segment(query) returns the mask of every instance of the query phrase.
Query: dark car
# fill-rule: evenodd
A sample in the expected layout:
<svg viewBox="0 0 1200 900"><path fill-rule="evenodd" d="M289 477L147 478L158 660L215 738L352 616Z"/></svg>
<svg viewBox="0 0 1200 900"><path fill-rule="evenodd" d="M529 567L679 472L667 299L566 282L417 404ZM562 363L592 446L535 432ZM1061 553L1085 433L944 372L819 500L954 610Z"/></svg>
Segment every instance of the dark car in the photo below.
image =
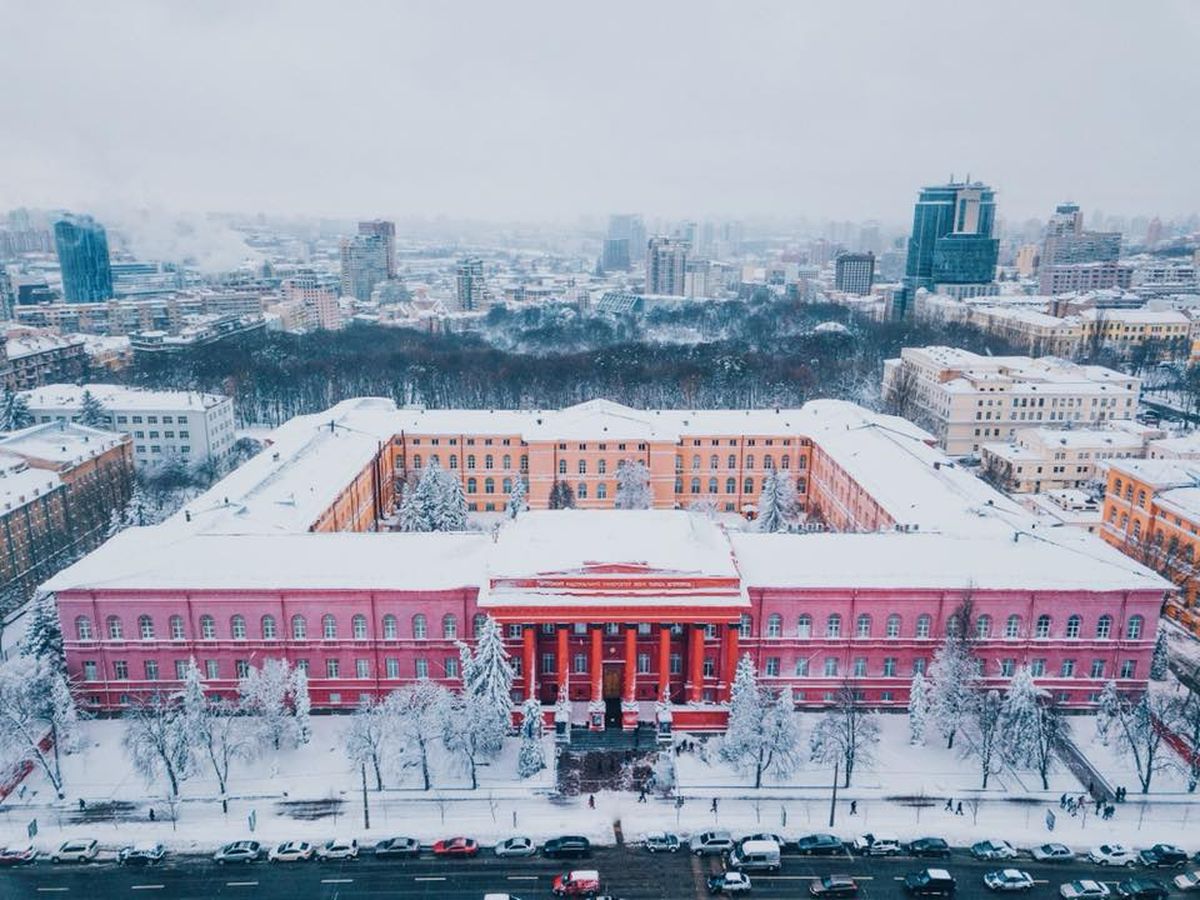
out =
<svg viewBox="0 0 1200 900"><path fill-rule="evenodd" d="M809 893L815 897L852 897L857 896L859 888L856 882L848 876L842 875L827 875L811 881L809 887Z"/></svg>
<svg viewBox="0 0 1200 900"><path fill-rule="evenodd" d="M950 847L944 839L937 837L924 837L910 842L908 846L909 853L916 857L925 857L944 858L950 856Z"/></svg>
<svg viewBox="0 0 1200 900"><path fill-rule="evenodd" d="M374 848L375 856L381 858L409 858L419 856L420 846L418 839L408 837L392 837L379 841Z"/></svg>
<svg viewBox="0 0 1200 900"><path fill-rule="evenodd" d="M131 867L150 866L162 861L166 853L164 846L160 843L145 843L123 847L118 852L117 859L120 864Z"/></svg>
<svg viewBox="0 0 1200 900"><path fill-rule="evenodd" d="M1176 846L1160 843L1141 851L1140 856L1141 862L1148 867L1167 868L1183 866L1188 862L1188 856L1186 852Z"/></svg>
<svg viewBox="0 0 1200 900"><path fill-rule="evenodd" d="M247 840L241 840L226 844L214 854L214 859L217 863L222 864L237 862L250 863L261 859L263 854L262 847L257 841Z"/></svg>
<svg viewBox="0 0 1200 900"><path fill-rule="evenodd" d="M1129 900L1165 900L1169 893L1168 888L1158 880L1147 878L1134 878L1120 882L1116 889L1118 895Z"/></svg>
<svg viewBox="0 0 1200 900"><path fill-rule="evenodd" d="M796 849L800 854L809 855L832 855L844 852L844 846L840 839L830 834L812 834L800 838L796 844Z"/></svg>
<svg viewBox="0 0 1200 900"><path fill-rule="evenodd" d="M903 879L904 890L911 895L921 896L948 897L954 895L956 888L956 882L947 870L931 868L908 874Z"/></svg>
<svg viewBox="0 0 1200 900"><path fill-rule="evenodd" d="M587 857L591 851L590 841L586 837L573 835L569 835L550 839L543 844L542 852L544 856L550 858Z"/></svg>

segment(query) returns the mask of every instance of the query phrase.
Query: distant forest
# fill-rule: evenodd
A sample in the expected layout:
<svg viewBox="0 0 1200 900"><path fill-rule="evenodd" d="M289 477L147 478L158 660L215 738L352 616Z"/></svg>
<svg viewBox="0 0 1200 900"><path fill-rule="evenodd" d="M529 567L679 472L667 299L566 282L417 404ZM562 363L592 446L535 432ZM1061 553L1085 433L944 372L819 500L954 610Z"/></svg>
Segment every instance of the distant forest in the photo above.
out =
<svg viewBox="0 0 1200 900"><path fill-rule="evenodd" d="M846 308L757 297L743 301L678 304L637 318L611 319L551 305L520 310L493 309L478 332L431 334L408 329L356 324L341 331L300 335L269 333L224 341L182 352L139 359L129 374L130 381L149 387L217 391L233 396L239 423L276 425L295 415L315 412L353 396L385 396L399 403L445 408L556 408L601 396L636 407L727 408L795 406L814 398L843 398L877 407L883 361L909 345L948 344L1001 355L1013 350L1002 340L957 324L931 325L908 321L880 323L854 316ZM847 329L814 329L831 321Z"/></svg>

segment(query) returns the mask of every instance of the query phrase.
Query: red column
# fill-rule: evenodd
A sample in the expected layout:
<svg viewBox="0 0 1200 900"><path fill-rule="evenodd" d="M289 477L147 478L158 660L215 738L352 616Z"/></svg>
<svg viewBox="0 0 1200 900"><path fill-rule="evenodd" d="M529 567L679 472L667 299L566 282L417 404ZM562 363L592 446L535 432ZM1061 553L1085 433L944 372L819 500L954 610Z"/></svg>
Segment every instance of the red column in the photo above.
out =
<svg viewBox="0 0 1200 900"><path fill-rule="evenodd" d="M569 659L568 636L568 626L559 625L556 634L557 639L556 648L557 670L558 696L562 697L566 696L568 688Z"/></svg>
<svg viewBox="0 0 1200 900"><path fill-rule="evenodd" d="M591 701L595 703L602 703L603 677L602 632L600 626L592 625L589 630L590 646L589 672L591 677L592 686L591 693Z"/></svg>
<svg viewBox="0 0 1200 900"><path fill-rule="evenodd" d="M722 699L727 700L731 697L739 656L739 644L740 630L738 625L729 624L724 627L725 633L725 644L723 648L725 655L723 666L725 686L722 692Z"/></svg>
<svg viewBox="0 0 1200 900"><path fill-rule="evenodd" d="M637 626L628 623L625 627L624 640L624 668L623 701L632 703L635 699L636 677L636 652Z"/></svg>
<svg viewBox="0 0 1200 900"><path fill-rule="evenodd" d="M536 671L536 626L525 625L522 633L523 643L523 666L525 675L526 693L526 699L537 697L536 686L537 682Z"/></svg>
<svg viewBox="0 0 1200 900"><path fill-rule="evenodd" d="M703 682L703 670L705 626L698 624L692 626L688 647L689 659L688 672L689 670L688 702L700 702L702 698Z"/></svg>
<svg viewBox="0 0 1200 900"><path fill-rule="evenodd" d="M670 641L671 633L669 625L663 624L659 626L659 658L658 662L659 674L659 696L660 700L665 694L669 700L670 692Z"/></svg>

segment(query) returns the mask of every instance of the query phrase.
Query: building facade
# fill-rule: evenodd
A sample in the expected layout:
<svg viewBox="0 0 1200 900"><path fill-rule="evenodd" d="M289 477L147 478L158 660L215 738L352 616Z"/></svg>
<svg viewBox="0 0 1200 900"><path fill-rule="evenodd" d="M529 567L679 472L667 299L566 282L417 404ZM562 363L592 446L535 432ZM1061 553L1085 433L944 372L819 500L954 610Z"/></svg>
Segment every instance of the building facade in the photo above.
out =
<svg viewBox="0 0 1200 900"><path fill-rule="evenodd" d="M1050 265L1043 262L1039 269L1039 293L1050 295L1073 292L1118 288L1127 290L1132 284L1134 270L1133 266L1115 261L1106 261Z"/></svg>
<svg viewBox="0 0 1200 900"><path fill-rule="evenodd" d="M984 444L980 450L982 471L1005 491L1012 493L1036 493L1066 489L1083 489L1106 476L1108 460L1144 457L1146 453L1146 435L1134 430L1118 429L1054 429L1032 428L1017 429L1009 442Z"/></svg>
<svg viewBox="0 0 1200 900"><path fill-rule="evenodd" d="M969 295L973 286L983 293L994 280L998 251L998 241L992 237L995 220L995 195L991 188L979 182L953 182L923 188L915 206L904 277L905 295L909 303L918 289L937 290L943 285Z"/></svg>
<svg viewBox="0 0 1200 900"><path fill-rule="evenodd" d="M54 224L55 245L61 268L64 296L68 302L91 302L105 300L113 296L113 282L106 231L103 226L89 216L67 216Z"/></svg>
<svg viewBox="0 0 1200 900"><path fill-rule="evenodd" d="M875 257L872 252L864 253L847 253L839 254L835 261L835 290L858 295L869 295L874 278Z"/></svg>
<svg viewBox="0 0 1200 900"><path fill-rule="evenodd" d="M687 265L690 246L687 241L659 236L651 238L647 246L645 288L647 294L656 295L685 296Z"/></svg>
<svg viewBox="0 0 1200 900"><path fill-rule="evenodd" d="M483 260L478 257L468 257L459 261L456 266L456 298L460 309L466 311L480 309L489 302L487 286L484 275Z"/></svg>
<svg viewBox="0 0 1200 900"><path fill-rule="evenodd" d="M387 280L389 271L394 271L394 232L390 241L387 234L369 230L362 233L362 225L372 225L372 223L360 223L360 234L342 240L340 246L341 276L341 292L343 296L353 297L361 301L369 301L375 286ZM384 225L391 223L378 223Z"/></svg>

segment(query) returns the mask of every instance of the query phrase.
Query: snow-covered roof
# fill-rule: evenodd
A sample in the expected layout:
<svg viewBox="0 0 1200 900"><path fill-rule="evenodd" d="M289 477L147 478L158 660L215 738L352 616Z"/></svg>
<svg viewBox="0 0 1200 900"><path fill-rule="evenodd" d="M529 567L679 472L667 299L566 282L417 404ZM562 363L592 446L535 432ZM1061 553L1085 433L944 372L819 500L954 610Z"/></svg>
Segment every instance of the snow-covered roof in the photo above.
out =
<svg viewBox="0 0 1200 900"><path fill-rule="evenodd" d="M64 464L76 464L99 455L123 443L129 442L130 438L125 435L64 421L57 421L35 425L0 436L0 450L43 461Z"/></svg>
<svg viewBox="0 0 1200 900"><path fill-rule="evenodd" d="M83 392L88 391L107 409L131 410L137 409L156 410L192 409L205 410L230 400L226 396L196 392L146 390L120 385L92 383L80 385L58 383L40 386L23 393L31 407L38 410L55 409L66 412L77 411L81 404Z"/></svg>
<svg viewBox="0 0 1200 900"><path fill-rule="evenodd" d="M0 452L0 518L61 486L62 483L58 475L43 469L30 468L22 457L12 454Z"/></svg>

